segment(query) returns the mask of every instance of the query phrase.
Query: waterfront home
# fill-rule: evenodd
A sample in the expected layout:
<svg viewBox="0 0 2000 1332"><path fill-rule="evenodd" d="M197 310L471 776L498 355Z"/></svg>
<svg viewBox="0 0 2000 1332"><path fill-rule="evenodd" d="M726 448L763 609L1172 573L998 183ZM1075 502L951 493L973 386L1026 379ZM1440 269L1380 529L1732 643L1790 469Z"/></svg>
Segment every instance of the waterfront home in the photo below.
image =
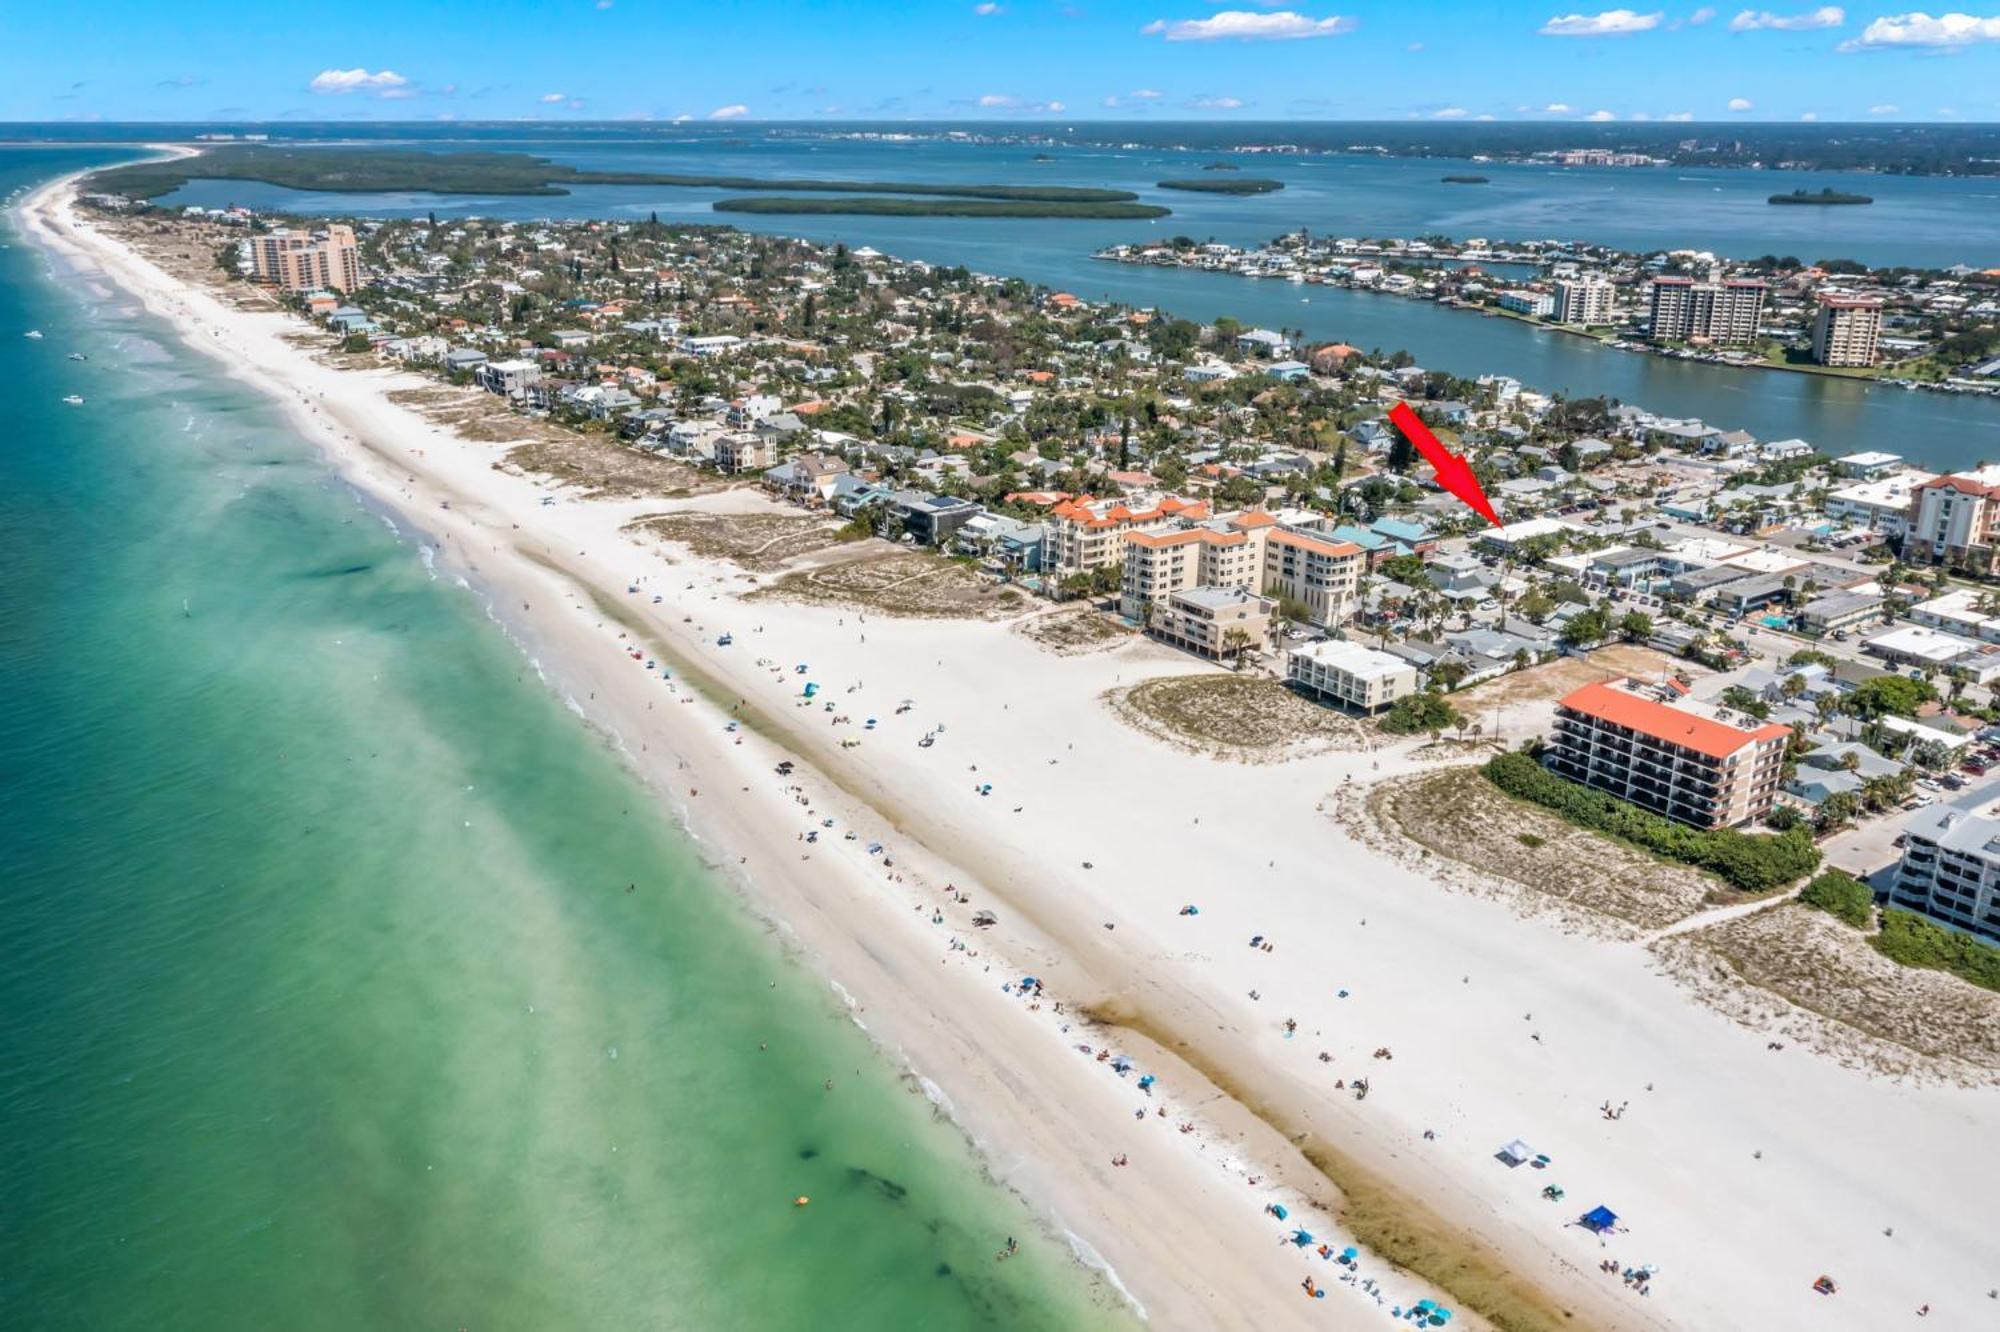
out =
<svg viewBox="0 0 2000 1332"><path fill-rule="evenodd" d="M1281 334L1272 330L1261 328L1254 328L1238 334L1233 342L1239 352L1269 358L1285 354L1291 350L1291 342Z"/></svg>
<svg viewBox="0 0 2000 1332"><path fill-rule="evenodd" d="M1297 689L1357 711L1373 714L1418 691L1417 667L1403 658L1356 643L1327 639L1286 653L1286 680Z"/></svg>
<svg viewBox="0 0 2000 1332"><path fill-rule="evenodd" d="M538 384L541 379L541 368L533 362L523 359L512 359L501 361L489 361L477 368L476 379L480 386L487 391L512 399L521 397L529 387Z"/></svg>
<svg viewBox="0 0 2000 1332"><path fill-rule="evenodd" d="M794 502L814 507L829 503L835 491L837 478L848 473L848 465L842 460L815 453L805 453L765 470L763 480L766 487L775 490Z"/></svg>
<svg viewBox="0 0 2000 1332"><path fill-rule="evenodd" d="M828 502L836 514L850 518L870 508L887 505L895 496L894 490L877 482L857 475L852 472L835 474Z"/></svg>
<svg viewBox="0 0 2000 1332"><path fill-rule="evenodd" d="M947 542L956 531L984 510L977 502L963 498L905 490L896 494L890 504L890 512L901 523L903 531L921 544L936 546Z"/></svg>
<svg viewBox="0 0 2000 1332"><path fill-rule="evenodd" d="M1035 573L1041 571L1047 528L1040 522L1026 522L1000 514L982 512L969 519L955 534L952 545L960 552L980 556L994 570L1012 573Z"/></svg>
<svg viewBox="0 0 2000 1332"><path fill-rule="evenodd" d="M456 348L447 352L442 359L446 370L453 373L469 373L476 370L488 360L487 354L480 350L468 348Z"/></svg>
<svg viewBox="0 0 2000 1332"><path fill-rule="evenodd" d="M1276 361L1265 369L1265 373L1273 378L1286 382L1298 382L1308 377L1312 370L1308 364L1294 360Z"/></svg>

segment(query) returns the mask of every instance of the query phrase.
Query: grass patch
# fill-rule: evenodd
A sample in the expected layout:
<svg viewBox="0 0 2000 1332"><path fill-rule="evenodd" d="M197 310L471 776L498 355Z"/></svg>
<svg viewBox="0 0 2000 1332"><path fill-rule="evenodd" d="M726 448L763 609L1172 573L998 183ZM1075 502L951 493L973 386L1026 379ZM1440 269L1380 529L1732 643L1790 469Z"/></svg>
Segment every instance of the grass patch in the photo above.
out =
<svg viewBox="0 0 2000 1332"><path fill-rule="evenodd" d="M650 516L628 524L625 530L658 537L687 546L696 557L726 560L748 570L773 570L801 556L835 545L840 532L826 519L780 514L723 514L686 512Z"/></svg>
<svg viewBox="0 0 2000 1332"><path fill-rule="evenodd" d="M1772 836L1754 836L1731 829L1701 830L1647 812L1631 804L1551 774L1527 754L1511 753L1492 758L1481 770L1501 791L1552 810L1573 823L1609 835L1661 857L1709 870L1734 887L1750 892L1764 892L1785 886L1817 868L1821 855L1807 834L1798 829Z"/></svg>
<svg viewBox="0 0 2000 1332"><path fill-rule="evenodd" d="M719 478L649 452L624 446L607 438L550 429L545 435L508 450L504 464L523 472L547 475L565 484L581 488L588 497L644 497L675 498L725 488L727 483Z"/></svg>
<svg viewBox="0 0 2000 1332"><path fill-rule="evenodd" d="M1017 632L1046 650L1061 656L1079 655L1116 646L1131 640L1135 631L1113 616L1087 607L1059 611L1026 619L1017 626Z"/></svg>
<svg viewBox="0 0 2000 1332"><path fill-rule="evenodd" d="M1663 865L1654 856L1575 826L1549 810L1510 797L1480 775L1478 768L1461 765L1431 773L1374 784L1362 800L1363 817L1351 825L1356 835L1406 863L1419 863L1426 877L1476 892L1491 892L1496 885L1519 897L1523 906L1564 908L1582 912L1595 924L1617 922L1637 930L1661 929L1698 913L1728 891L1715 877L1692 867Z"/></svg>
<svg viewBox="0 0 2000 1332"><path fill-rule="evenodd" d="M1366 731L1359 721L1315 704L1265 676L1231 674L1200 674L1154 678L1105 696L1116 714L1136 729L1190 751L1253 761L1268 761L1320 750L1369 748Z"/></svg>
<svg viewBox="0 0 2000 1332"><path fill-rule="evenodd" d="M933 554L899 552L875 558L860 559L785 575L776 582L749 594L748 601L764 599L860 609L902 618L957 619L1007 619L1025 609L1026 597L1017 589L998 584L956 562Z"/></svg>

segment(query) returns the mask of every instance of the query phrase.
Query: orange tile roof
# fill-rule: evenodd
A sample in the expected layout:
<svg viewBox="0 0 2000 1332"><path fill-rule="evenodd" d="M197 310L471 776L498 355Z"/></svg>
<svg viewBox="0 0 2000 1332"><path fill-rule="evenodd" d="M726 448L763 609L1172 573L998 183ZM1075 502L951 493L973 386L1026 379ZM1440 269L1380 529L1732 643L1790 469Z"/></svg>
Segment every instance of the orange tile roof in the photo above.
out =
<svg viewBox="0 0 2000 1332"><path fill-rule="evenodd" d="M1249 511L1232 520L1238 529L1255 529L1276 525L1278 520L1272 515L1263 511Z"/></svg>
<svg viewBox="0 0 2000 1332"><path fill-rule="evenodd" d="M1586 685L1561 699L1560 706L1720 760L1752 744L1785 736L1789 728L1772 722L1747 729L1634 694L1605 681Z"/></svg>
<svg viewBox="0 0 2000 1332"><path fill-rule="evenodd" d="M1158 549L1193 543L1201 543L1226 546L1244 544L1248 539L1243 533L1222 533L1206 528L1193 528L1160 533L1136 532L1128 535L1127 544L1149 549Z"/></svg>

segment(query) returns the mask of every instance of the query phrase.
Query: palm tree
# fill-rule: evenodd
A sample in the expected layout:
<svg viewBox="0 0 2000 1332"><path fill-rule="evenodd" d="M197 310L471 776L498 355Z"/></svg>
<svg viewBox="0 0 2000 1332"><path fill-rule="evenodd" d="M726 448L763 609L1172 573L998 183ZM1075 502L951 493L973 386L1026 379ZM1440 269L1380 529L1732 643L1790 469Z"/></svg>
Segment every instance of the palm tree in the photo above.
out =
<svg viewBox="0 0 2000 1332"><path fill-rule="evenodd" d="M1252 644L1252 637L1240 627L1232 627L1225 631L1222 640L1222 652L1232 658L1234 669L1240 671L1242 666L1242 655Z"/></svg>

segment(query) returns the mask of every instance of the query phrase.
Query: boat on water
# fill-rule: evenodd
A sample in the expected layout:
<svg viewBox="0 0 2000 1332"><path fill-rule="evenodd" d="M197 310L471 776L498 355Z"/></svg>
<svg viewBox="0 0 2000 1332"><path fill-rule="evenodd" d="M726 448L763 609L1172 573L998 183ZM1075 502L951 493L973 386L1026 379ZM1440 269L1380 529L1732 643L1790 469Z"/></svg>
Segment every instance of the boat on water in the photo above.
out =
<svg viewBox="0 0 2000 1332"><path fill-rule="evenodd" d="M61 400L68 405L83 405L85 400L81 395L71 394L66 396Z"/></svg>
<svg viewBox="0 0 2000 1332"><path fill-rule="evenodd" d="M72 352L68 354L68 359L80 362L88 360L88 355L78 352Z"/></svg>
<svg viewBox="0 0 2000 1332"><path fill-rule="evenodd" d="M38 340L44 336L39 329L30 329L23 334L26 338Z"/></svg>

